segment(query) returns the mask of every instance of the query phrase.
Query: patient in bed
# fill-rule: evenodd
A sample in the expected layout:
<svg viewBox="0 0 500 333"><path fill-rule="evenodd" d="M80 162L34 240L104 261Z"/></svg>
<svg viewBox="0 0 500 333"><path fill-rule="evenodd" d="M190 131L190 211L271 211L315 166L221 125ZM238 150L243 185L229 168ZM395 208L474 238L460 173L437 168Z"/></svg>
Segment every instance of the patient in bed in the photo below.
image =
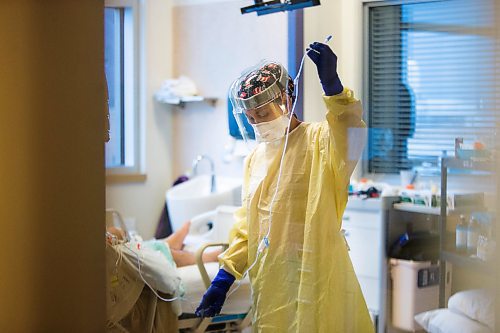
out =
<svg viewBox="0 0 500 333"><path fill-rule="evenodd" d="M189 232L191 222L188 221L184 223L182 227L166 238L162 240L169 249L175 262L177 267L181 267L196 264L195 253L183 250L184 246L184 241ZM212 251L203 253L203 262L218 262L218 256L221 252L221 250ZM122 229L112 226L114 227L107 227L107 231L119 240L125 240L125 233ZM110 238L106 240L110 243Z"/></svg>

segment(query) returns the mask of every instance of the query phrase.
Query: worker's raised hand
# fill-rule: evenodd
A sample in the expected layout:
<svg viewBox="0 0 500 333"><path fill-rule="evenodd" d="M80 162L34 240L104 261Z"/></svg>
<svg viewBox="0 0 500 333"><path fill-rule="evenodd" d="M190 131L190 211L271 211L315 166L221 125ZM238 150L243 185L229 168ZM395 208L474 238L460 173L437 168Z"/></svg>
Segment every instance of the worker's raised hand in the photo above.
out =
<svg viewBox="0 0 500 333"><path fill-rule="evenodd" d="M309 57L316 65L318 73L325 95L330 96L337 95L343 91L343 86L337 73L337 57L328 45L318 42L309 45L307 52Z"/></svg>
<svg viewBox="0 0 500 333"><path fill-rule="evenodd" d="M222 269L220 269L217 275L212 282L210 286L202 298L201 302L197 309L196 308L195 314L200 317L213 317L219 314L225 301L227 293L236 278Z"/></svg>

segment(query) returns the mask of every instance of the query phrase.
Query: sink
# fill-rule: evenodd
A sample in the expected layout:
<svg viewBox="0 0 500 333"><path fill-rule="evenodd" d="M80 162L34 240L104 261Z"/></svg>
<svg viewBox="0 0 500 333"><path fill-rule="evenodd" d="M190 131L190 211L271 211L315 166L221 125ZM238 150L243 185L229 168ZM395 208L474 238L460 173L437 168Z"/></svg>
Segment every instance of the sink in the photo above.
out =
<svg viewBox="0 0 500 333"><path fill-rule="evenodd" d="M170 189L166 193L166 201L171 225L174 231L179 229L183 223L202 213L214 210L221 205L226 205L241 206L241 199L242 179L216 176L216 192L210 193L211 181L211 175L200 175L190 180L180 184Z"/></svg>

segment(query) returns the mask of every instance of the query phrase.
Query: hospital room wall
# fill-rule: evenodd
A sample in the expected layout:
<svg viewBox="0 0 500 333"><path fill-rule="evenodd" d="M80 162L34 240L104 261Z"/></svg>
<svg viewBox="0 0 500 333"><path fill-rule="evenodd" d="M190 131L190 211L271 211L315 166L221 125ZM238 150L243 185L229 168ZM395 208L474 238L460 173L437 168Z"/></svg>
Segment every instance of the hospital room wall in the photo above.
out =
<svg viewBox="0 0 500 333"><path fill-rule="evenodd" d="M173 136L174 148L174 175L178 176L188 170L197 154L207 154L214 160L217 175L242 177L243 158L235 157L231 162L224 162L224 158L232 141L228 134L227 115L227 96L230 84L244 69L255 64L264 57L286 63L287 59L287 15L283 13L258 17L254 15L240 15L242 3L237 1L203 0L183 0L175 2L173 27L174 31L174 63L173 72L174 76L185 75L191 78L196 83L200 95L218 98L215 106L204 103L192 103L183 108L171 107L174 126ZM208 172L207 164L200 166L200 171Z"/></svg>
<svg viewBox="0 0 500 333"><path fill-rule="evenodd" d="M125 219L134 221L136 230L145 238L153 237L165 200L165 192L172 182L172 170L176 160L172 154L172 146L176 144L172 139L173 125L173 119L172 114L166 105L158 103L153 98L154 93L158 90L165 79L171 77L172 69L172 2L167 0L148 0L141 2L140 10L141 20L140 31L142 40L141 51L142 60L140 68L141 78L140 102L141 128L141 172L147 176L146 181L134 183L108 183L106 187L106 207L116 209L121 212Z"/></svg>
<svg viewBox="0 0 500 333"><path fill-rule="evenodd" d="M220 98L215 108L202 104L195 104L183 109L172 108L174 119L174 155L175 159L174 174L179 176L191 167L191 162L197 153L207 153L215 159L218 174L239 176L241 172L241 161L236 160L229 164L223 162L225 147L230 141L227 135L226 91L231 80L243 69L265 57L287 63L287 14L280 13L258 17L254 14L241 16L239 9L242 4L217 0L176 0L174 12L174 75L188 75L196 82L202 95ZM304 12L304 42L323 40L328 35L333 34L332 46L339 57L339 72L345 84L354 90L357 96L362 96L362 1L341 0L339 1L324 1L320 7L307 8ZM321 98L322 92L314 65L306 60L304 70L304 108L306 121L318 121L324 119L325 108Z"/></svg>
<svg viewBox="0 0 500 333"><path fill-rule="evenodd" d="M323 41L328 34L333 36L329 44L338 57L338 72L344 85L354 91L356 98L361 99L363 92L363 66L363 13L361 0L338 0L334 1L322 1L321 6L309 8L304 11L304 40L306 44L315 41ZM303 81L304 85L304 121L321 121L325 119L326 108L321 98L323 91L319 81L316 69L312 62L306 61L304 67ZM359 162L353 174L354 179L358 179L362 176L361 164Z"/></svg>
<svg viewBox="0 0 500 333"><path fill-rule="evenodd" d="M362 63L363 59L362 38L363 21L362 16L362 0L339 0L335 1L322 1L321 6L309 8L304 11L304 40L306 44L315 41L323 41L328 34L334 36L329 44L338 57L338 71L344 85L352 89L359 99L362 94ZM326 109L320 97L323 93L314 64L306 60L304 70L304 84L306 88L304 92L304 113L306 121L320 121L324 120Z"/></svg>
<svg viewBox="0 0 500 333"><path fill-rule="evenodd" d="M0 332L103 332L105 327L104 210L104 122L103 19L102 0L76 1L56 1L20 0L2 2L0 6L0 70L0 151L2 155L0 166L0 221L2 237L0 292Z"/></svg>
<svg viewBox="0 0 500 333"><path fill-rule="evenodd" d="M240 16L239 3L217 0L185 0L179 1L149 0L142 3L143 21L144 52L141 105L143 170L147 177L146 182L106 184L106 206L120 211L124 217L134 219L137 231L145 238L152 237L164 203L166 191L177 177L189 171L193 159L199 154L207 154L214 159L217 174L227 176L242 177L242 158L236 157L230 162L224 162L223 157L232 141L227 133L227 92L231 81L245 68L261 60L263 55L286 63L287 35L285 13L258 18L254 15ZM186 74L196 83L200 95L218 98L215 107L206 103L192 103L183 108L155 102L153 96L164 80ZM202 165L199 172L208 172L207 165Z"/></svg>

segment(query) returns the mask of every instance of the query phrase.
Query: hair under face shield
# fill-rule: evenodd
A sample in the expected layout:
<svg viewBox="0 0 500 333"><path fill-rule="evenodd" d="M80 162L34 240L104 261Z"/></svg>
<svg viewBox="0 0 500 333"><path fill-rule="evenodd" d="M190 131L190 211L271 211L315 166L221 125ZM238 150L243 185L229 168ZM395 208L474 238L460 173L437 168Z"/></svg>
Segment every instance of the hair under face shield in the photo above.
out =
<svg viewBox="0 0 500 333"><path fill-rule="evenodd" d="M294 86L293 81L284 67L277 62L269 61L263 61L257 65L250 68L243 72L239 78L235 80L231 86L229 97L233 107L233 112L240 131L244 139L248 140L248 133L244 125L243 117L247 117L245 111L257 109L265 105L278 99L285 93L292 97L294 90Z"/></svg>

